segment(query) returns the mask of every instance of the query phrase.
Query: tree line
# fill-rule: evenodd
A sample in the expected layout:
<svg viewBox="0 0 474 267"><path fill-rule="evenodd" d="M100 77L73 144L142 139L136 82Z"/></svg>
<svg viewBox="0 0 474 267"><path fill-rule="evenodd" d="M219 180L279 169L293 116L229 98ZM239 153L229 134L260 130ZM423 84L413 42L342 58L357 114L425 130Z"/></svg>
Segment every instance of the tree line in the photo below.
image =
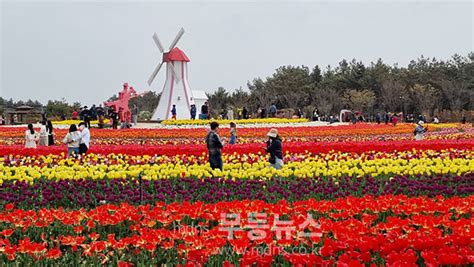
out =
<svg viewBox="0 0 474 267"><path fill-rule="evenodd" d="M58 119L63 116L70 118L73 111L80 111L83 106L80 102L68 103L64 98L60 100L50 100L44 105L36 100L34 101L30 99L26 101L21 100L15 101L12 99L5 99L0 96L0 115L9 110L13 110L17 107L26 105L34 108L38 112L45 113L48 118L54 118ZM137 104L141 111L145 112L145 118L149 118L156 107L160 96L153 92L147 92L142 96L131 99L129 105ZM108 101L116 100L118 96L114 95L107 100ZM98 106L103 103L100 102L95 105Z"/></svg>
<svg viewBox="0 0 474 267"><path fill-rule="evenodd" d="M214 93L208 95L210 105L217 114L229 108L240 108L245 107L254 112L260 107L268 109L273 103L280 109L285 108L302 109L306 114L310 114L314 108L318 109L320 115L334 115L339 113L342 108L372 114L379 112L402 112L406 114L424 114L431 116L436 113L446 110L460 112L474 109L474 53L470 52L467 56L455 55L445 61L432 58L421 57L412 61L405 67L400 67L396 64L392 66L385 63L380 59L367 65L355 59L348 61L344 59L336 67L328 66L323 70L317 65L310 69L308 66L281 66L270 76L264 79L256 78L247 82L248 91L240 88L231 92L220 86Z"/></svg>
<svg viewBox="0 0 474 267"><path fill-rule="evenodd" d="M405 67L400 67L396 64L392 66L385 63L380 59L367 65L355 59L348 61L344 59L336 67L328 66L323 69L317 65L311 68L307 66L281 66L270 76L264 79L259 77L247 82L247 89L240 88L232 91L220 87L213 93L207 94L214 118L229 108L237 109L245 107L253 114L259 107L267 109L274 103L278 109L290 108L303 110L308 116L316 107L321 115L337 115L342 108L372 114L379 112L402 112L406 114L424 114L429 116L442 111L451 111L455 112L470 111L474 110L474 51L465 56L455 54L447 61L423 57L413 60ZM44 106L38 101L19 101L7 100L0 97L0 115L6 110L22 105L28 105L42 110L49 117L69 116L73 110L78 110L82 105L77 102L69 104L64 100L51 100ZM152 113L158 103L160 94L149 92L145 95L131 100L130 106L136 102L140 111Z"/></svg>

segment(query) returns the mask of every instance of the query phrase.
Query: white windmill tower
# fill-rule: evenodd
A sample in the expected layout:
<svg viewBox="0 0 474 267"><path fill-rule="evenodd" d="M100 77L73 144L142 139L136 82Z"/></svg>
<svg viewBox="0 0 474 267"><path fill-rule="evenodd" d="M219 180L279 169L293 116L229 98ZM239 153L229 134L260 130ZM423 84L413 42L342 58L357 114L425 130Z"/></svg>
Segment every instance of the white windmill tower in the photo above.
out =
<svg viewBox="0 0 474 267"><path fill-rule="evenodd" d="M191 106L194 102L193 96L187 80L188 78L187 72L188 72L187 64L190 60L183 51L179 49L176 45L184 33L184 29L181 28L176 37L170 46L168 52L165 52L163 46L156 33L153 36L153 40L162 54L162 60L155 69L148 80L148 85L150 86L158 73L163 63L166 63L166 79L158 105L152 116L151 120L165 120L171 118L171 112L173 105L176 105L177 115L177 119L188 119L190 116L190 110Z"/></svg>

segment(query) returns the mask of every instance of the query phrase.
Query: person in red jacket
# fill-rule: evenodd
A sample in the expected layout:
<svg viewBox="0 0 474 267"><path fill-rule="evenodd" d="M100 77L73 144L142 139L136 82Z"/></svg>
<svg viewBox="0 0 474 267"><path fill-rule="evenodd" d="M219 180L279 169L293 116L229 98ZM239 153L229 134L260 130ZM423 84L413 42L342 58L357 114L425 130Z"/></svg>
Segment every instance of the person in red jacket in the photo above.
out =
<svg viewBox="0 0 474 267"><path fill-rule="evenodd" d="M77 120L78 118L78 113L75 109L72 113L72 118L73 120Z"/></svg>
<svg viewBox="0 0 474 267"><path fill-rule="evenodd" d="M395 114L392 116L392 120L391 118L393 126L397 126L396 125L398 122L398 118L397 114Z"/></svg>

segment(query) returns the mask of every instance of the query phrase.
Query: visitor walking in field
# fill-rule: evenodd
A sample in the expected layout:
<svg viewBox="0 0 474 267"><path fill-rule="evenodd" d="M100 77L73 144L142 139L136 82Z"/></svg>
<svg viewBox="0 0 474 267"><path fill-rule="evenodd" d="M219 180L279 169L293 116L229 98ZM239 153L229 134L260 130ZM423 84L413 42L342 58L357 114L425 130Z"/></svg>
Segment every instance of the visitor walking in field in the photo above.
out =
<svg viewBox="0 0 474 267"><path fill-rule="evenodd" d="M76 124L71 124L73 125L70 125L69 131L63 140L63 143L67 144L68 150L68 156L70 156L74 154L77 155L79 154L79 140L80 132L79 134Z"/></svg>
<svg viewBox="0 0 474 267"><path fill-rule="evenodd" d="M272 129L266 134L269 138L268 142L267 140L266 149L265 147L266 152L270 154L269 159L270 167L272 167L278 170L282 168L284 164L283 162L282 149L282 142L279 136L278 135L278 130L276 129Z"/></svg>
<svg viewBox="0 0 474 267"><path fill-rule="evenodd" d="M396 126L398 122L398 115L396 114L394 114L391 119L393 126Z"/></svg>
<svg viewBox="0 0 474 267"><path fill-rule="evenodd" d="M39 140L38 145L41 146L47 146L48 144L48 134L46 126L46 121L42 120L44 121L41 121L40 129L39 134Z"/></svg>
<svg viewBox="0 0 474 267"><path fill-rule="evenodd" d="M85 154L89 148L90 140L90 132L88 128L84 126L86 126L84 122L80 122L79 125L80 134L72 140L75 141L73 142L79 141L79 154Z"/></svg>
<svg viewBox="0 0 474 267"><path fill-rule="evenodd" d="M390 119L390 114L389 113L385 113L384 118L384 123L387 125Z"/></svg>
<svg viewBox="0 0 474 267"><path fill-rule="evenodd" d="M211 129L208 134L206 138L206 142L208 150L209 155L209 159L210 165L212 169L218 169L222 170L223 168L222 156L221 149L223 148L223 144L218 134L218 132L219 124L216 122L212 122L210 125Z"/></svg>
<svg viewBox="0 0 474 267"><path fill-rule="evenodd" d="M243 107L242 111L242 115L243 119L248 119L249 117L248 113L248 109L245 107Z"/></svg>
<svg viewBox="0 0 474 267"><path fill-rule="evenodd" d="M230 124L230 137L229 144L234 145L232 144L236 144L237 138L237 136L236 123L232 122Z"/></svg>
<svg viewBox="0 0 474 267"><path fill-rule="evenodd" d="M171 112L172 116L172 119L175 120L176 120L177 111L176 110L176 105L173 105Z"/></svg>
<svg viewBox="0 0 474 267"><path fill-rule="evenodd" d="M89 111L87 106L84 106L83 109L80 114L80 119L84 121L86 126L86 127L90 128L90 111Z"/></svg>
<svg viewBox="0 0 474 267"><path fill-rule="evenodd" d="M302 118L303 116L303 111L302 113L301 109L298 108L296 112L297 119L298 118Z"/></svg>
<svg viewBox="0 0 474 267"><path fill-rule="evenodd" d="M74 110L72 113L72 118L73 120L77 120L78 118L78 114L77 110Z"/></svg>
<svg viewBox="0 0 474 267"><path fill-rule="evenodd" d="M234 112L232 107L230 107L227 112L227 119L230 120L234 120Z"/></svg>
<svg viewBox="0 0 474 267"><path fill-rule="evenodd" d="M378 112L375 118L376 123L379 124L381 123L381 114L379 113Z"/></svg>
<svg viewBox="0 0 474 267"><path fill-rule="evenodd" d="M208 101L207 103L206 101L201 107L201 113L199 119L203 119L204 120L208 119L209 113Z"/></svg>
<svg viewBox="0 0 474 267"><path fill-rule="evenodd" d="M113 110L110 117L111 118L112 126L113 129L117 129L118 127L119 118L119 114L114 110Z"/></svg>
<svg viewBox="0 0 474 267"><path fill-rule="evenodd" d="M32 124L28 124L28 128L25 133L25 148L37 148L36 143L38 140L38 136L34 130L33 126Z"/></svg>
<svg viewBox="0 0 474 267"><path fill-rule="evenodd" d="M423 140L424 136L423 136L426 131L427 133L427 127L423 127L424 123L422 120L420 120L417 125L414 131L416 141L417 140Z"/></svg>
<svg viewBox="0 0 474 267"><path fill-rule="evenodd" d="M136 125L137 125L138 120L138 116L139 112L138 107L136 104L133 104L132 111L132 116L133 124Z"/></svg>
<svg viewBox="0 0 474 267"><path fill-rule="evenodd" d="M98 128L100 128L100 129L104 128L104 121L105 111L103 107L101 106L103 105L99 105L98 109L97 107L98 124Z"/></svg>
<svg viewBox="0 0 474 267"><path fill-rule="evenodd" d="M53 126L51 121L49 119L47 122L46 128L47 126L48 140L48 146L53 146L54 144L54 139Z"/></svg>
<svg viewBox="0 0 474 267"><path fill-rule="evenodd" d="M190 110L191 120L195 120L197 112L197 109L195 104L193 104L192 103L191 108Z"/></svg>
<svg viewBox="0 0 474 267"><path fill-rule="evenodd" d="M319 119L319 115L318 110L316 107L313 111L312 116L312 121L318 121Z"/></svg>
<svg viewBox="0 0 474 267"><path fill-rule="evenodd" d="M270 115L272 118L276 117L277 109L276 105L274 104L272 104L269 110L270 114Z"/></svg>

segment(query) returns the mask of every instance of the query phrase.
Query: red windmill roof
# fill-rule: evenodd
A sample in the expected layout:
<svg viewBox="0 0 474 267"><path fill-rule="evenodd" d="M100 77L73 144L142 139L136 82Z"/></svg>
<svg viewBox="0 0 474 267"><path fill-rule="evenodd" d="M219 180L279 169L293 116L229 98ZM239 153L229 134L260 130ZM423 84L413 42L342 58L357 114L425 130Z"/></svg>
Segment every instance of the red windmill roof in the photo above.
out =
<svg viewBox="0 0 474 267"><path fill-rule="evenodd" d="M176 47L166 54L165 61L182 61L189 62L190 60L183 51Z"/></svg>

